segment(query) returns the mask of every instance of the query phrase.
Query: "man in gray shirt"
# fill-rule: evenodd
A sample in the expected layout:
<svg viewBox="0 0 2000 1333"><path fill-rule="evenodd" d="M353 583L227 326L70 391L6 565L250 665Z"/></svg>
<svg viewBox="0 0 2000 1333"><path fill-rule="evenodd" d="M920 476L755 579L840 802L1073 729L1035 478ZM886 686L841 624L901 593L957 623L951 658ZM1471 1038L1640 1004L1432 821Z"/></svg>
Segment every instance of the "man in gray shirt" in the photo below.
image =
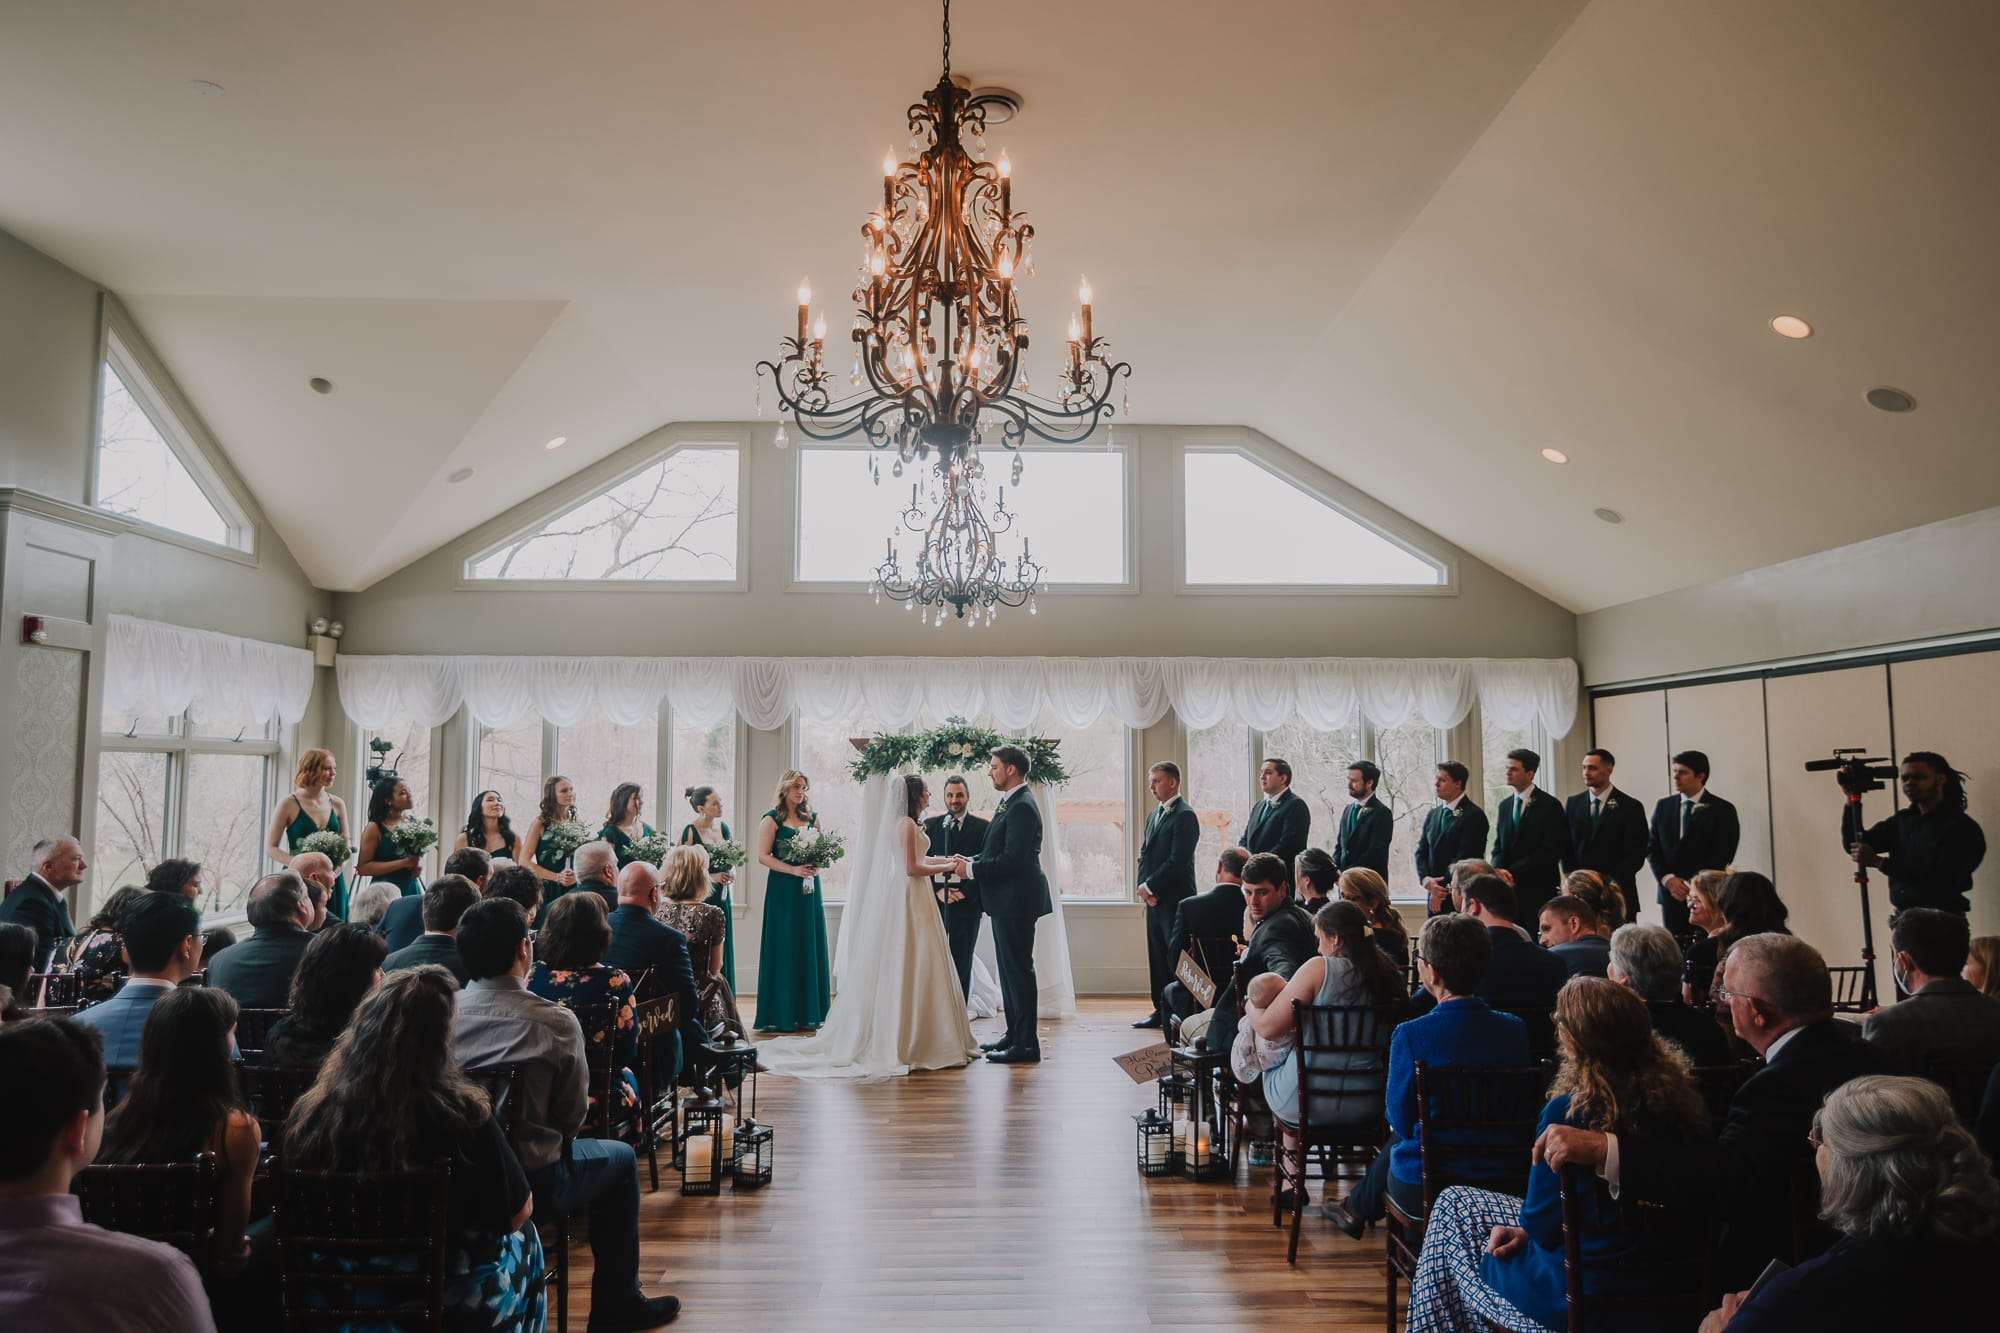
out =
<svg viewBox="0 0 2000 1333"><path fill-rule="evenodd" d="M581 1025L570 1010L526 991L525 984L532 960L527 918L518 903L504 897L474 903L458 920L458 952L471 980L457 998L454 1041L460 1062L469 1071L508 1063L522 1066L511 1104L513 1144L533 1190L536 1207L546 1218L589 1209L594 1268L590 1327L594 1330L637 1330L662 1326L676 1318L680 1304L672 1295L648 1299L638 1283L638 1190L635 1151L622 1141L572 1138L583 1121L588 1107L586 1055Z"/></svg>

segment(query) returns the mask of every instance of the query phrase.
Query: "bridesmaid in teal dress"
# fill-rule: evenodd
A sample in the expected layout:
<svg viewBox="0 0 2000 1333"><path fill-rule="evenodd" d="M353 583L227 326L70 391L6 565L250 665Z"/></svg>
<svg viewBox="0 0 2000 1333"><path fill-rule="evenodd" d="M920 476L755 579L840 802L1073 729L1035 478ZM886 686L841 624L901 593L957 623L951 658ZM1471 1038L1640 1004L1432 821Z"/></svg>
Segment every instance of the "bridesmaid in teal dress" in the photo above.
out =
<svg viewBox="0 0 2000 1333"><path fill-rule="evenodd" d="M605 823L598 836L612 846L621 870L633 860L632 849L635 840L655 835L655 830L640 819L644 805L642 789L638 783L624 782L615 787L610 800Z"/></svg>
<svg viewBox="0 0 2000 1333"><path fill-rule="evenodd" d="M757 1031L786 1032L819 1028L831 1004L831 974L824 906L816 867L790 865L775 855L776 848L805 829L817 827L817 818L807 803L809 784L803 773L788 770L781 779L774 808L763 815L758 834L758 860L767 868L756 1013Z"/></svg>
<svg viewBox="0 0 2000 1333"><path fill-rule="evenodd" d="M349 825L344 802L330 790L338 774L332 751L316 747L301 753L295 773L294 789L279 805L268 828L265 843L265 854L278 864L289 864L304 838L318 832L344 833ZM347 919L347 884L343 866L335 866L336 880L327 905L328 916L338 920Z"/></svg>
<svg viewBox="0 0 2000 1333"><path fill-rule="evenodd" d="M551 846L546 835L552 824L576 818L576 798L574 786L567 777L557 774L545 779L536 818L529 824L522 846L532 849L532 859L525 863L542 883L543 909L576 883L575 871L568 865L568 855Z"/></svg>
<svg viewBox="0 0 2000 1333"><path fill-rule="evenodd" d="M720 796L712 786L703 785L687 788L684 793L697 817L682 830L680 840L681 845L713 846L731 841L732 835L729 826L721 820L723 808ZM733 907L730 890L734 877L727 871L711 873L711 893L708 901L722 911L724 918L724 953L721 973L731 993L735 991L733 924Z"/></svg>
<svg viewBox="0 0 2000 1333"><path fill-rule="evenodd" d="M394 777L383 779L372 788L368 815L369 821L361 836L357 868L358 873L395 884L405 898L423 892L421 875L422 857L391 854L399 852L394 836L395 826L412 807L413 799L406 783Z"/></svg>

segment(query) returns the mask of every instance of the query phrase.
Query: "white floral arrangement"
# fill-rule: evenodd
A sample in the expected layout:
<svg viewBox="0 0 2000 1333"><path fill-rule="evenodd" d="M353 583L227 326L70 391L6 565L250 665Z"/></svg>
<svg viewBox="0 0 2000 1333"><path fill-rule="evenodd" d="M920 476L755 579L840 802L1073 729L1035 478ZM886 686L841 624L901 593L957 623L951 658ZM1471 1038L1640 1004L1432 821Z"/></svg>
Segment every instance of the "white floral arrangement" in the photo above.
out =
<svg viewBox="0 0 2000 1333"><path fill-rule="evenodd" d="M801 832L777 846L775 850L778 857L789 864L802 867L809 866L824 870L842 858L846 850L844 837L839 832L813 830ZM813 892L813 884L808 880L804 885L805 891Z"/></svg>
<svg viewBox="0 0 2000 1333"><path fill-rule="evenodd" d="M553 849L559 857L567 859L581 846L595 838L596 834L576 818L552 822L542 833L542 842Z"/></svg>
<svg viewBox="0 0 2000 1333"><path fill-rule="evenodd" d="M746 847L740 842L727 841L706 847L710 875L732 873L750 859Z"/></svg>
<svg viewBox="0 0 2000 1333"><path fill-rule="evenodd" d="M628 859L646 862L657 870L663 863L665 858L677 844L669 835L660 831L630 841L627 851Z"/></svg>
<svg viewBox="0 0 2000 1333"><path fill-rule="evenodd" d="M310 834L300 840L293 849L294 855L308 853L321 853L329 859L336 870L345 865L352 855L352 848L342 833L332 830L321 830Z"/></svg>
<svg viewBox="0 0 2000 1333"><path fill-rule="evenodd" d="M405 815L392 830L396 846L402 856L422 856L438 843L439 834L431 818Z"/></svg>

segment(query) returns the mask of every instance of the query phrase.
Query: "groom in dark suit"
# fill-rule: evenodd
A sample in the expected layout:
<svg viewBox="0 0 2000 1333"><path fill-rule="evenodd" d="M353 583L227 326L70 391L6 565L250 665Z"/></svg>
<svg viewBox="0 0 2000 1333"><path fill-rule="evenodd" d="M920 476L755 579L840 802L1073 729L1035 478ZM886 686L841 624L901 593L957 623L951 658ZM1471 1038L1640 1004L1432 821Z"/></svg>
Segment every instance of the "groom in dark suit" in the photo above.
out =
<svg viewBox="0 0 2000 1333"><path fill-rule="evenodd" d="M1194 856L1200 833L1198 815L1180 795L1181 771L1176 763L1166 761L1153 765L1149 773L1149 789L1159 804L1147 821L1136 868L1136 892L1144 905L1152 1012L1133 1026L1141 1028L1161 1027L1164 1019L1161 996L1174 975L1177 956L1170 951L1169 942L1178 907L1194 894Z"/></svg>
<svg viewBox="0 0 2000 1333"><path fill-rule="evenodd" d="M1042 815L1025 785L1030 759L1020 748L1006 744L992 751L988 775L1001 797L989 825L983 847L977 858L958 857L958 877L977 881L983 910L992 920L1006 1029L1001 1041L985 1045L990 1060L999 1063L1037 1063L1041 1055L1036 1025L1038 992L1033 957L1036 920L1053 911L1048 882L1041 865L1043 830Z"/></svg>
<svg viewBox="0 0 2000 1333"><path fill-rule="evenodd" d="M969 984L982 911L978 885L950 875L938 875L932 881L939 904L953 962L961 981L962 992L969 997ZM982 850L989 825L987 820L968 814L969 790L964 777L954 774L944 782L943 795L946 812L923 821L928 840L928 855L935 857L972 855Z"/></svg>

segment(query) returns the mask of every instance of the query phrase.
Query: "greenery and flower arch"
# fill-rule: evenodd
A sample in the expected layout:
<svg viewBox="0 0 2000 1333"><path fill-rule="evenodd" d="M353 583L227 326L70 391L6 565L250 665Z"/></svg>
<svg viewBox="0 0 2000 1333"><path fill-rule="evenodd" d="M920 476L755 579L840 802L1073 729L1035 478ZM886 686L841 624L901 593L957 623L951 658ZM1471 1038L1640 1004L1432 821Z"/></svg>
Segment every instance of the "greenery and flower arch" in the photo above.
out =
<svg viewBox="0 0 2000 1333"><path fill-rule="evenodd" d="M1013 744L1027 753L1030 760L1029 783L1061 784L1069 777L1058 754L1059 740L1037 737L1011 737L953 716L938 728L922 732L878 735L865 744L849 770L857 782L877 774L902 771L929 772L971 768L998 746Z"/></svg>

